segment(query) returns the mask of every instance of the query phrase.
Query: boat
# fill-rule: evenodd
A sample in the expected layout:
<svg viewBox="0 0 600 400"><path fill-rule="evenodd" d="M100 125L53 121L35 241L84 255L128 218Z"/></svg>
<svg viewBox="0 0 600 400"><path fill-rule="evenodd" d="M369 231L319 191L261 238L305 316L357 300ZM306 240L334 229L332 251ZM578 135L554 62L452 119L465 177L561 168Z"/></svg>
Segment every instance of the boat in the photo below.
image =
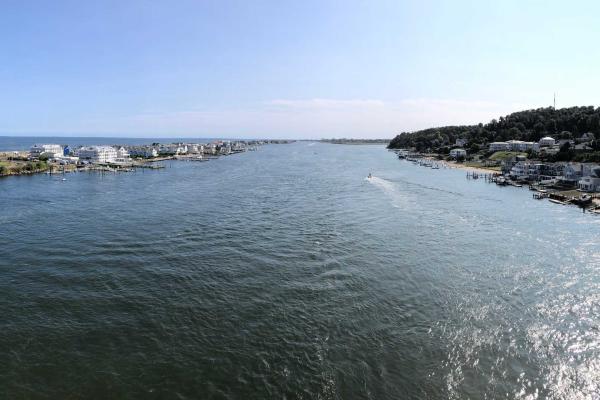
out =
<svg viewBox="0 0 600 400"><path fill-rule="evenodd" d="M586 206L592 203L592 197L588 194L584 194L573 200L573 203L576 204L580 206Z"/></svg>
<svg viewBox="0 0 600 400"><path fill-rule="evenodd" d="M562 201L554 199L549 199L549 201L553 203L562 205L566 205L566 203Z"/></svg>
<svg viewBox="0 0 600 400"><path fill-rule="evenodd" d="M500 186L506 186L508 183L505 178L501 177L500 177L496 179L496 184Z"/></svg>

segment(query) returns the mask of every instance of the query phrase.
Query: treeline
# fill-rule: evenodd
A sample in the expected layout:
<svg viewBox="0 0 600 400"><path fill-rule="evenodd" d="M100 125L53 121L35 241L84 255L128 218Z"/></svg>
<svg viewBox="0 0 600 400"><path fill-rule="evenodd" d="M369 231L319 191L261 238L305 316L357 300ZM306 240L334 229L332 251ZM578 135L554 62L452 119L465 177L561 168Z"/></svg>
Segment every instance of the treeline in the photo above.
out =
<svg viewBox="0 0 600 400"><path fill-rule="evenodd" d="M485 145L490 142L511 140L536 141L545 136L551 136L557 139L579 139L583 133L591 132L600 138L600 109L592 106L585 106L557 109L550 107L516 112L485 124L458 126L448 126L428 129L412 132L403 132L395 137L389 144L388 148L415 148L419 151L436 151L441 148L454 146L456 139L465 139L469 142L465 147L471 152L477 152Z"/></svg>

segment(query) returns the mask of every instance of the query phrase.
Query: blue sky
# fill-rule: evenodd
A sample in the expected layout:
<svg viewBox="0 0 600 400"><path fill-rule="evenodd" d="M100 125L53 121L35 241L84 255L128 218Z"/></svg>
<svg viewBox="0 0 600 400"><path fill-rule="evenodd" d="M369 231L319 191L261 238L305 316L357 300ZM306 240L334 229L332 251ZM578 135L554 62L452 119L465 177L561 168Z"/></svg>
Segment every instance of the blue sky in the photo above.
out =
<svg viewBox="0 0 600 400"><path fill-rule="evenodd" d="M592 1L498 1L491 4L479 1L226 1L3 1L0 7L0 133L8 135L43 134L69 135L316 138L327 137L393 137L397 132L439 125L483 122L516 110L551 105L553 92L557 92L557 106L597 105L600 91L599 57L600 29L596 28L600 5Z"/></svg>

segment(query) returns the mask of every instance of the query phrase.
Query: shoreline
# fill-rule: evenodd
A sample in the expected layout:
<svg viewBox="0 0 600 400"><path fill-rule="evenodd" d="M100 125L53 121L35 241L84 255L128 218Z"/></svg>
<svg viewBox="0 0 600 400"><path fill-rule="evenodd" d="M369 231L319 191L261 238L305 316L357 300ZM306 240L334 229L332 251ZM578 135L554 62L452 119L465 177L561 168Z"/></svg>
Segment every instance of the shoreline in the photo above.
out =
<svg viewBox="0 0 600 400"><path fill-rule="evenodd" d="M448 167L456 169L460 169L472 172L476 172L482 174L500 174L501 172L497 170L484 168L482 167L477 167L467 166L459 163L451 162L444 161L444 162Z"/></svg>
<svg viewBox="0 0 600 400"><path fill-rule="evenodd" d="M476 167L464 165L463 163L458 163L454 161L439 160L435 158L431 157L423 157L427 159L443 165L447 168L452 169L461 169L466 171L475 172L482 174L500 174L501 172L497 170L493 169L489 169L482 167Z"/></svg>

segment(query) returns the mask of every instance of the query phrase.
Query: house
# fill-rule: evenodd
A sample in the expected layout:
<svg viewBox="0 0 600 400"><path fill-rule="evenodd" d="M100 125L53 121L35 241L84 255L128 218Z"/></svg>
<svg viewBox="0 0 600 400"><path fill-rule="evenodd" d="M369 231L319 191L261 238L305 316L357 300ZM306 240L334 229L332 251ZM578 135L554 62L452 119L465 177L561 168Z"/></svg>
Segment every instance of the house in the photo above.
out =
<svg viewBox="0 0 600 400"><path fill-rule="evenodd" d="M544 137L538 141L540 147L551 147L555 145L556 143L555 139L551 137Z"/></svg>
<svg viewBox="0 0 600 400"><path fill-rule="evenodd" d="M92 163L111 163L116 162L117 156L117 151L114 147L110 146L87 146L79 149L79 159L88 161Z"/></svg>
<svg viewBox="0 0 600 400"><path fill-rule="evenodd" d="M489 144L489 151L494 151L492 152L501 151L506 151L510 150L510 144L506 142L493 142Z"/></svg>
<svg viewBox="0 0 600 400"><path fill-rule="evenodd" d="M522 155L517 155L505 159L500 162L502 172L506 174L510 173L511 169L519 162L525 162L527 159L527 157Z"/></svg>
<svg viewBox="0 0 600 400"><path fill-rule="evenodd" d="M578 188L585 191L591 192L595 192L600 191L600 167L595 167L591 172L589 176L585 176L578 181Z"/></svg>
<svg viewBox="0 0 600 400"><path fill-rule="evenodd" d="M173 155L186 154L188 151L188 146L184 144L175 143L173 144L168 144L160 145L159 150L158 148L158 153L162 155Z"/></svg>
<svg viewBox="0 0 600 400"><path fill-rule="evenodd" d="M533 149L534 143L532 142L528 142L516 140L509 140L507 143L510 150L510 151L521 152L525 152Z"/></svg>
<svg viewBox="0 0 600 400"><path fill-rule="evenodd" d="M122 146L118 148L117 149L117 155L115 159L116 164L117 163L127 163L131 162L130 155L128 151L123 147Z"/></svg>
<svg viewBox="0 0 600 400"><path fill-rule="evenodd" d="M187 152L191 154L202 154L204 151L204 146L200 144L194 144L188 144L187 147Z"/></svg>
<svg viewBox="0 0 600 400"><path fill-rule="evenodd" d="M581 178L583 177L585 164L579 163L566 163L563 169L562 179L566 181L573 181L577 182Z"/></svg>
<svg viewBox="0 0 600 400"><path fill-rule="evenodd" d="M128 148L128 152L130 156L130 157L153 158L158 156L158 153L156 149L152 146L129 146Z"/></svg>
<svg viewBox="0 0 600 400"><path fill-rule="evenodd" d="M38 158L42 155L46 155L50 158L60 157L64 155L63 147L57 144L36 144L30 148L30 158Z"/></svg>
<svg viewBox="0 0 600 400"><path fill-rule="evenodd" d="M206 144L208 145L204 146L204 154L211 154L213 155L217 153L217 145L216 143L212 143L210 144Z"/></svg>
<svg viewBox="0 0 600 400"><path fill-rule="evenodd" d="M467 154L466 150L459 148L454 149L450 150L450 157L456 159L463 159L465 158Z"/></svg>
<svg viewBox="0 0 600 400"><path fill-rule="evenodd" d="M456 139L455 146L460 147L464 147L468 142L468 140L463 138L458 138L460 139Z"/></svg>
<svg viewBox="0 0 600 400"><path fill-rule="evenodd" d="M519 161L514 164L510 171L509 175L512 179L519 180L539 180L540 172L542 164L524 161Z"/></svg>

